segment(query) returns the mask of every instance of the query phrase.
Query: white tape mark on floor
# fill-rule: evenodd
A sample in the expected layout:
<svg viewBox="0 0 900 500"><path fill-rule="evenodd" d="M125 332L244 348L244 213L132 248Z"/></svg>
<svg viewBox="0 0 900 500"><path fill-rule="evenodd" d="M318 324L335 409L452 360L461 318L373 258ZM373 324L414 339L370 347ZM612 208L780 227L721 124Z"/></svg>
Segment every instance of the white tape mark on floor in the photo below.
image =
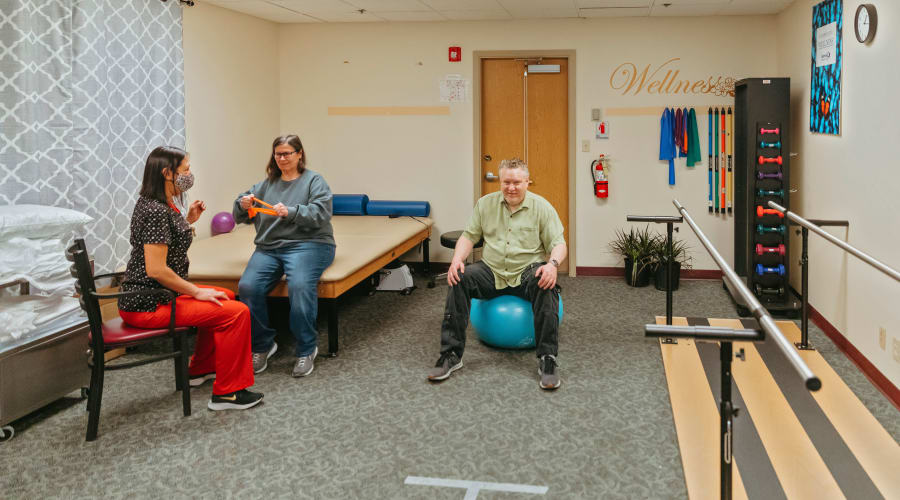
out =
<svg viewBox="0 0 900 500"><path fill-rule="evenodd" d="M460 488L467 490L465 500L474 500L477 496L480 490L511 492L543 495L548 491L548 487L521 484L485 482L424 477L412 476L408 476L405 480L405 484L410 485L417 485Z"/></svg>

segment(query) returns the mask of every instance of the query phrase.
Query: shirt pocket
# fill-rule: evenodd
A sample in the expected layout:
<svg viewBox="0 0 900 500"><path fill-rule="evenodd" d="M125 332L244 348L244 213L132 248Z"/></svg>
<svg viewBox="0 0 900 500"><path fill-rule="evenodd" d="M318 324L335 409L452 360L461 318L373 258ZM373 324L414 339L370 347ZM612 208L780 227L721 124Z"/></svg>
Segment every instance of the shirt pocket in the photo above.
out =
<svg viewBox="0 0 900 500"><path fill-rule="evenodd" d="M536 227L528 226L521 226L513 229L517 234L523 249L531 251L539 249L541 245L539 232Z"/></svg>

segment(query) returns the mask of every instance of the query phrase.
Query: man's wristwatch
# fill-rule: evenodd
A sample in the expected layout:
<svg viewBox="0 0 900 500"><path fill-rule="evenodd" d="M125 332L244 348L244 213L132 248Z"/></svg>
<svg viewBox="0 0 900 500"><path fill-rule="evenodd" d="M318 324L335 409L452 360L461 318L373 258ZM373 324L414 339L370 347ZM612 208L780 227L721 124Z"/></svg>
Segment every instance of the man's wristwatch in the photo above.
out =
<svg viewBox="0 0 900 500"><path fill-rule="evenodd" d="M560 262L555 259L550 259L550 263L555 267L557 268L560 266Z"/></svg>

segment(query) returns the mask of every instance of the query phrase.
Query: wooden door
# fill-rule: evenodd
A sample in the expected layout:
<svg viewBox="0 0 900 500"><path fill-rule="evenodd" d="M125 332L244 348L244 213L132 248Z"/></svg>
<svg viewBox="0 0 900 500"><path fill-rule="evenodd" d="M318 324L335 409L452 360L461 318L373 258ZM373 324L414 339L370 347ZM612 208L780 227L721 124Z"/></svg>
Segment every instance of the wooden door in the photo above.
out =
<svg viewBox="0 0 900 500"><path fill-rule="evenodd" d="M565 228L565 238L568 245L568 83L567 58L544 58L540 64L560 66L560 73L527 73L527 61L511 59L482 59L482 150L481 195L500 190L499 181L487 177L499 175L499 163L504 159L519 157L527 162L532 183L529 190L544 197L554 206ZM568 271L568 260L561 266L561 271Z"/></svg>

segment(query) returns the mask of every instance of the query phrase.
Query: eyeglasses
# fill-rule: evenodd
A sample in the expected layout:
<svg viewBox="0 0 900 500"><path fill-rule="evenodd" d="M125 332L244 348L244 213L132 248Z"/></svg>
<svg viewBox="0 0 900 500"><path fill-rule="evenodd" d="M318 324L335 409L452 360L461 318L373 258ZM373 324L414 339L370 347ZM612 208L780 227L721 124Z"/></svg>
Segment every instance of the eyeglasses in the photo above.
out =
<svg viewBox="0 0 900 500"><path fill-rule="evenodd" d="M279 159L286 159L292 157L295 153L296 155L297 151L292 151L290 152L277 152L273 154L273 156L276 160Z"/></svg>

